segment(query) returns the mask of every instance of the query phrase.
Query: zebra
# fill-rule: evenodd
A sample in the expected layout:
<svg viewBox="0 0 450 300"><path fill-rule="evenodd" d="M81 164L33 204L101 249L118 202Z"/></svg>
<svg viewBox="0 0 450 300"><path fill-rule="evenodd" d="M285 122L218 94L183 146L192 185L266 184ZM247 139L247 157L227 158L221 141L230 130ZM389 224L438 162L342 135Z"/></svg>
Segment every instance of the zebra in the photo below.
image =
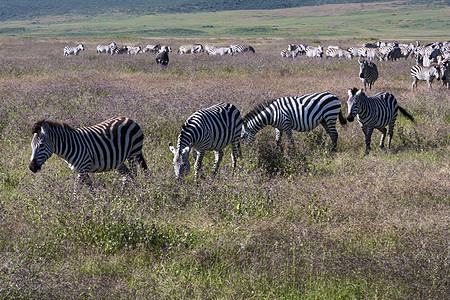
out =
<svg viewBox="0 0 450 300"><path fill-rule="evenodd" d="M320 124L323 126L332 141L332 152L336 151L338 136L336 129L336 121L338 117L341 124L346 124L346 121L341 111L341 104L338 98L333 94L326 92L320 92L294 97L282 97L266 103L261 104L252 109L249 113L244 116L242 137L250 142L253 142L257 133L266 126L270 125L275 128L277 147L281 149L281 140L283 132L285 132L293 150L294 144L292 130L304 132L312 130Z"/></svg>
<svg viewBox="0 0 450 300"><path fill-rule="evenodd" d="M231 45L229 46L232 50L233 53L241 53L248 52L255 53L255 49L251 46L247 45L241 45L237 44L235 45Z"/></svg>
<svg viewBox="0 0 450 300"><path fill-rule="evenodd" d="M412 86L412 90L417 89L417 82L420 81L427 81L429 89L431 89L431 86L434 79L440 80L439 74L440 70L440 68L438 64L434 63L429 66L425 66L418 64L412 67L410 72L413 79Z"/></svg>
<svg viewBox="0 0 450 300"><path fill-rule="evenodd" d="M160 50L161 46L160 44L154 45L148 44L143 50L142 52L144 53L149 52L157 53Z"/></svg>
<svg viewBox="0 0 450 300"><path fill-rule="evenodd" d="M164 66L168 65L169 61L169 57L168 53L172 51L168 51L171 50L170 47L164 47L166 46L162 47L161 48L158 52L156 58L156 63Z"/></svg>
<svg viewBox="0 0 450 300"><path fill-rule="evenodd" d="M128 46L124 46L120 48L119 47L115 47L111 49L111 54L125 54L129 53L129 49Z"/></svg>
<svg viewBox="0 0 450 300"><path fill-rule="evenodd" d="M126 46L127 48L127 54L132 54L136 55L141 52L142 52L141 46Z"/></svg>
<svg viewBox="0 0 450 300"><path fill-rule="evenodd" d="M111 53L112 55L112 49L117 48L117 46L115 42L114 41L108 45L98 45L97 48L97 54L104 53Z"/></svg>
<svg viewBox="0 0 450 300"><path fill-rule="evenodd" d="M203 46L200 44L194 44L190 45L183 45L179 47L178 53L182 54L195 53L200 53L204 51Z"/></svg>
<svg viewBox="0 0 450 300"><path fill-rule="evenodd" d="M386 126L389 126L388 135L388 148L390 150L393 131L398 112L398 109L405 116L413 122L415 122L413 117L403 108L397 104L396 98L391 93L378 93L371 97L367 97L362 90L354 88L348 90L349 97L347 102L348 110L347 120L350 122L354 122L354 117L357 116L357 118L365 135L365 139L366 147L365 154L369 153L371 149L370 145L371 141L371 136L374 129L378 129L382 134L379 146L384 149L384 142L386 134Z"/></svg>
<svg viewBox="0 0 450 300"><path fill-rule="evenodd" d="M34 173L38 172L42 166L54 153L65 160L71 169L78 173L76 185L84 184L92 188L92 183L88 173L97 173L116 169L123 175L123 184L128 176L133 178L136 173L136 162L143 170L148 168L142 152L144 135L139 125L129 118L125 117L115 117L89 127L74 128L68 124L42 119L35 123L32 130L33 136L31 143L32 153L29 169ZM130 163L131 171L125 164L126 159Z"/></svg>
<svg viewBox="0 0 450 300"><path fill-rule="evenodd" d="M317 46L319 47L308 46L306 49L306 53L305 53L307 57L320 58L324 57L323 56L323 46L321 45Z"/></svg>
<svg viewBox="0 0 450 300"><path fill-rule="evenodd" d="M358 53L360 57L365 57L369 59L370 60L374 60L372 59L378 58L380 61L383 60L383 54L381 53L380 52L378 48L362 47L358 49Z"/></svg>
<svg viewBox="0 0 450 300"><path fill-rule="evenodd" d="M85 49L83 44L81 43L74 47L66 46L64 49L64 56L73 55L78 55L78 52Z"/></svg>
<svg viewBox="0 0 450 300"><path fill-rule="evenodd" d="M209 55L214 56L218 55L222 56L227 54L232 55L233 55L233 51L232 51L231 47L223 47L219 48L213 45L205 45L205 52Z"/></svg>
<svg viewBox="0 0 450 300"><path fill-rule="evenodd" d="M370 90L378 77L378 72L377 67L374 63L363 59L362 62L359 58L358 60L360 67L360 69L359 76L363 84L364 91L365 89L366 91L366 86L368 85Z"/></svg>
<svg viewBox="0 0 450 300"><path fill-rule="evenodd" d="M189 117L185 122L179 135L176 148L169 141L169 149L174 155L173 163L176 177L179 179L184 177L190 170L189 155L191 151L195 159L195 178L198 178L205 152L210 150L214 151L215 157L215 161L212 173L216 174L223 157L223 149L231 143L232 147L232 168L236 167L237 158L241 156L240 142L242 127L242 120L240 112L234 105L226 103L220 103L196 112Z"/></svg>
<svg viewBox="0 0 450 300"><path fill-rule="evenodd" d="M340 58L344 57L350 59L352 59L352 55L349 51L339 48L335 48L339 46L335 46L331 47L328 47L326 51L326 57L336 58Z"/></svg>
<svg viewBox="0 0 450 300"><path fill-rule="evenodd" d="M448 90L450 87L450 70L449 66L450 62L450 58L445 60L441 62L441 67L442 81L443 85L447 87Z"/></svg>

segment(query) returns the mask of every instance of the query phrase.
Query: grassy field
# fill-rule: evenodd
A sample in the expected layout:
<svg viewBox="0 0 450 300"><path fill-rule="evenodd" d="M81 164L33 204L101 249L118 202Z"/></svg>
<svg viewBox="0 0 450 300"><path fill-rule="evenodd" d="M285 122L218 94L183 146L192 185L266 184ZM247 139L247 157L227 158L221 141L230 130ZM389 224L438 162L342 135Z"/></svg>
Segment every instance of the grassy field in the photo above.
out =
<svg viewBox="0 0 450 300"><path fill-rule="evenodd" d="M253 38L243 41L256 48L256 54L219 57L179 55L171 53L169 66L162 68L154 63L154 54L113 56L95 54L95 45L110 43L110 39L84 38L86 49L79 56L62 57L64 45L78 43L78 38L0 38L0 289L0 298L29 299L191 298L344 299L443 299L448 295L449 287L450 92L436 81L431 92L422 81L416 92L412 92L409 71L414 61L378 62L380 77L370 93L390 91L416 119L416 124L399 115L390 153L378 148L379 132L374 133L371 154L364 156L363 134L357 123L337 126L339 137L337 154L330 154L331 141L321 127L306 133L294 133L296 149L293 153L276 152L274 128L267 128L257 134L254 145L242 144L243 155L236 170L231 169L230 148L226 153L218 176L212 177L213 154L208 152L203 164L204 178L196 184L191 173L183 183L175 181L168 141L175 143L183 121L195 111L219 102L232 102L245 114L256 104L278 97L322 91L332 92L340 98L346 114L347 88L361 87L356 60L337 60L281 59L279 51L295 39ZM117 115L129 116L139 123L145 133L144 152L150 170L140 173L135 183L122 193L119 173L113 172L93 175L95 194L83 189L78 197L71 198L76 175L56 156L49 159L40 173L34 174L28 170L32 124L41 118L64 121L76 127L87 126ZM116 39L117 44L162 43L177 49L186 39ZM320 40L322 44L357 45L353 40ZM237 39L198 39L225 46Z"/></svg>
<svg viewBox="0 0 450 300"><path fill-rule="evenodd" d="M87 16L71 15L43 18L26 21L0 22L0 36L76 37L89 36L107 37L111 36L134 37L227 37L276 37L291 38L295 37L328 39L337 37L348 38L373 39L386 38L395 39L416 38L421 39L434 38L446 40L450 39L450 35L446 29L450 28L450 6L431 4L407 5L401 1L386 3L330 5L274 10L231 11L204 13L133 16L117 14L113 15Z"/></svg>

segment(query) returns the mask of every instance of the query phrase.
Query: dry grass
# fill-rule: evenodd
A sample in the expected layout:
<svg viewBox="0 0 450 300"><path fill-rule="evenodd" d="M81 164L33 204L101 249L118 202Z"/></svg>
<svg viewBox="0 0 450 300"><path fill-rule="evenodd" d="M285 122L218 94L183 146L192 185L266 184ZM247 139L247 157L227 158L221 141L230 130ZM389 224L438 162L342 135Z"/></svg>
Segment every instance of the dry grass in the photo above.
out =
<svg viewBox="0 0 450 300"><path fill-rule="evenodd" d="M276 97L322 91L334 92L341 100L344 112L348 87L361 87L356 60L282 60L278 52L292 41L277 39L239 40L255 46L257 54L230 57L186 56L171 53L169 66L163 69L155 64L153 54L130 56L95 55L95 45L109 42L89 38L85 43L88 48L77 57L62 57L62 47L79 41L52 39L2 39L0 50L0 138L2 146L0 153L0 295L5 298L300 298L308 299L357 298L445 298L449 288L448 273L449 193L450 189L449 174L449 92L436 82L431 92L421 83L417 92L411 92L409 71L413 61L378 62L380 77L371 93L389 90L418 121L414 125L401 115L397 121L392 150L388 152L377 148L379 133L373 134L373 152L364 157L363 134L357 124L339 125L338 153L329 155L330 139L320 127L309 133L295 133L296 152L281 154L275 150L274 130L268 127L260 132L254 145L242 144L244 156L233 173L228 148L217 178L210 177L213 155L207 154L204 164L205 178L197 185L190 174L183 184L175 183L168 141L175 141L183 121L194 111L219 102L232 102L245 114L253 105ZM76 199L70 198L75 176L58 157L51 157L40 174L32 174L27 168L29 158L30 126L39 118L46 117L79 126L89 125L115 115L128 115L140 123L146 137L144 151L150 170L138 177L136 185L120 195L120 181L117 172L93 175L96 196L85 191ZM185 40L168 39L161 41L177 49ZM353 41L321 41L326 44L352 45ZM120 44L148 43L144 40L115 41ZM207 40L224 46L232 40Z"/></svg>

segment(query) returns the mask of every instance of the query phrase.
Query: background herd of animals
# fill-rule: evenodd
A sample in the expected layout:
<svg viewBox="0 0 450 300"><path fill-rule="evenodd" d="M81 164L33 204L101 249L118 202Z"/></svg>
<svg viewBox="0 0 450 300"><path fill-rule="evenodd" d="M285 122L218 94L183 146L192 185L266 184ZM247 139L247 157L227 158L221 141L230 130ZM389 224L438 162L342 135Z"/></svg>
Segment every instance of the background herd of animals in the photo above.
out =
<svg viewBox="0 0 450 300"><path fill-rule="evenodd" d="M198 41L203 45L251 45L256 52L236 55L178 54L179 45L191 44L190 40L149 40L148 44L171 45L170 61L164 68L156 64L156 53L129 55L96 54L96 45L109 45L112 39L86 39L78 56L63 56L62 49L67 45L78 45L78 41L59 39L2 39L1 129L3 148L0 157L0 171L2 180L1 203L3 263L2 283L11 295L39 295L43 297L74 297L91 293L94 297L181 297L280 297L320 290L332 298L344 289L348 295L359 298L440 297L447 292L447 240L444 236L448 230L448 89L438 84L429 89L424 83L412 92L410 70L417 62L412 58L389 61L374 59L379 75L374 85L365 92L369 97L382 91L392 93L417 122L413 123L399 114L390 152L374 147L366 156L364 135L357 124L336 125L339 136L336 153L331 154L332 140L321 126L310 131L293 134L295 149L278 150L273 128L259 131L253 144L241 143L242 155L234 171L230 160L231 146L224 148L224 161L214 177L211 171L215 156L206 151L202 170L205 174L196 184L192 173L181 182L175 179L172 154L167 144L176 140L182 125L193 113L219 103L232 103L245 115L258 105L282 97L293 97L328 90L340 100L342 113L347 114L348 89L362 86L358 58L317 59L299 55L294 59L281 58L280 51L290 44L319 44L315 41L272 40ZM85 188L72 200L75 174L55 156L48 160L37 175L29 171L31 127L40 118L66 122L76 128L94 125L113 116L127 115L140 125L144 134L143 153L148 165L122 193L122 183L115 171L91 176L94 193ZM325 45L340 45L345 49L357 43L353 41L320 41ZM120 44L135 45L140 43L124 39Z"/></svg>

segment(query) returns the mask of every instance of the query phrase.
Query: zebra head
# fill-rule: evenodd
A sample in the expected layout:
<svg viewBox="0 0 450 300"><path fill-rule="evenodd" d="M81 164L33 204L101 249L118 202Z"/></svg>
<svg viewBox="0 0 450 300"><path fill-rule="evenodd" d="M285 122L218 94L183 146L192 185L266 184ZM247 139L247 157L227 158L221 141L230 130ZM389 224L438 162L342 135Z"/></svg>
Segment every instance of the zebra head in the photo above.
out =
<svg viewBox="0 0 450 300"><path fill-rule="evenodd" d="M170 151L174 154L173 164L176 178L179 179L183 178L183 177L189 173L190 169L189 155L191 147L191 145L187 146L186 147L182 149L178 148L175 148L171 142L169 142L169 147Z"/></svg>
<svg viewBox="0 0 450 300"><path fill-rule="evenodd" d="M33 173L35 173L40 170L42 166L48 158L50 158L54 151L54 145L52 141L49 136L49 132L50 128L48 123L44 119L36 123L33 128L33 138L31 142L32 153L29 168Z"/></svg>
<svg viewBox="0 0 450 300"><path fill-rule="evenodd" d="M360 78L364 78L364 72L366 68L367 70L368 65L368 61L364 60L364 59L362 60L358 59L358 62L360 66L360 70L359 75Z"/></svg>
<svg viewBox="0 0 450 300"><path fill-rule="evenodd" d="M358 90L357 88L352 88L354 89L349 89L348 92L349 97L347 102L348 110L347 120L350 122L354 122L354 118L358 113L358 101L360 96L364 94L362 90Z"/></svg>

